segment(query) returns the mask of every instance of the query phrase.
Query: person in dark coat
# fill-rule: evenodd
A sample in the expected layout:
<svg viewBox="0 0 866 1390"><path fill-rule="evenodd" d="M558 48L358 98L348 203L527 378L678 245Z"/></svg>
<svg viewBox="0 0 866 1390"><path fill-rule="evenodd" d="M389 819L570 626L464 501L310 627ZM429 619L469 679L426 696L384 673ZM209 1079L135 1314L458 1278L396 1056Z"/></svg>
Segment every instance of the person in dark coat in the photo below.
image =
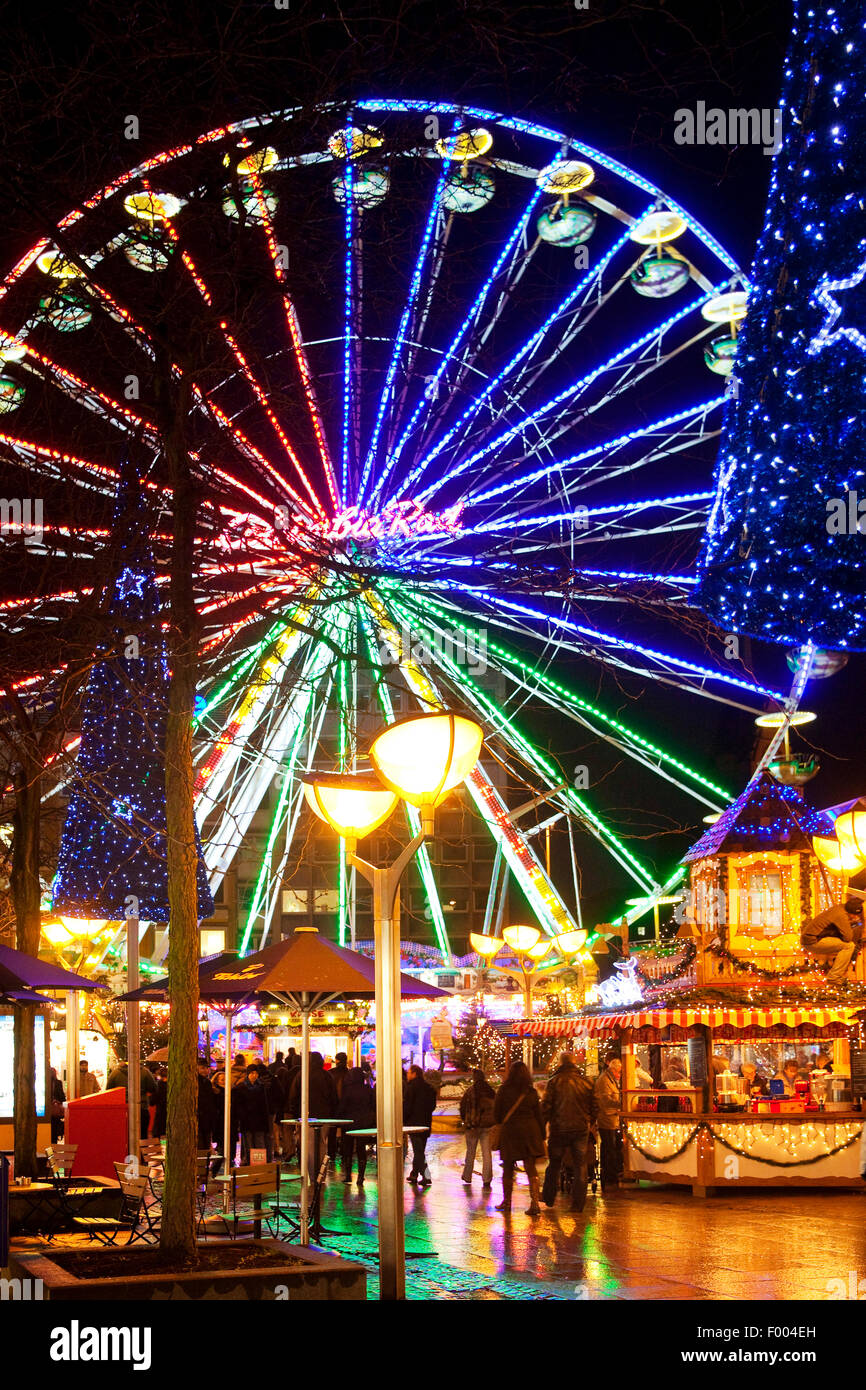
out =
<svg viewBox="0 0 866 1390"><path fill-rule="evenodd" d="M249 1164L251 1149L265 1149L267 1157L266 1161L270 1163L273 1157L272 1118L268 1102L268 1092L261 1079L261 1067L252 1063L247 1069L246 1080L238 1087L236 1092L242 1141L242 1159Z"/></svg>
<svg viewBox="0 0 866 1390"><path fill-rule="evenodd" d="M335 1055L335 1065L329 1069L329 1074L333 1081L337 1098L337 1115L342 1113L339 1107L343 1087L348 1076L349 1069L347 1065L347 1053L340 1052ZM334 1127L329 1133L329 1143L328 1148L329 1156L333 1161L336 1157L338 1136L343 1132Z"/></svg>
<svg viewBox="0 0 866 1390"><path fill-rule="evenodd" d="M437 1100L436 1090L424 1078L422 1071L418 1066L412 1066L408 1068L403 1107L404 1126L423 1126L422 1132L410 1134L413 1154L412 1168L406 1181L411 1183L420 1182L422 1186L429 1186L432 1180L426 1176L426 1145L432 1126L432 1118Z"/></svg>
<svg viewBox="0 0 866 1390"><path fill-rule="evenodd" d="M495 1122L501 1126L500 1153L503 1169L503 1201L496 1210L511 1212L515 1165L521 1162L527 1174L530 1188L530 1206L526 1213L533 1216L540 1214L539 1197L539 1183L535 1162L544 1155L544 1128L538 1094L535 1090L529 1070L524 1062L516 1061L512 1065L505 1080L496 1095L494 1110Z"/></svg>
<svg viewBox="0 0 866 1390"><path fill-rule="evenodd" d="M329 1118L336 1117L337 1107L337 1098L331 1072L325 1070L323 1055L314 1051L310 1056L309 1083L309 1118ZM302 1074L300 1067L295 1074L290 1095L289 1106L291 1115L296 1118L300 1118L301 1108L301 1084ZM315 1145L311 1143L309 1153L310 1176L315 1177ZM330 1126L322 1128L319 1143L323 1147L328 1144ZM297 1142L300 1148L300 1135Z"/></svg>
<svg viewBox="0 0 866 1390"><path fill-rule="evenodd" d="M494 1121L495 1092L486 1079L482 1070L478 1069L473 1072L473 1082L460 1099L460 1118L464 1127L466 1145L462 1179L465 1184L471 1185L476 1151L480 1143L482 1158L482 1181L484 1190L492 1186L493 1167L490 1134Z"/></svg>
<svg viewBox="0 0 866 1390"><path fill-rule="evenodd" d="M338 1114L351 1122L343 1131L342 1152L343 1183L350 1184L352 1180L352 1165L353 1153L357 1154L357 1186L363 1186L368 1152L368 1140L362 1137L353 1137L348 1133L348 1129L373 1128L376 1123L376 1105L375 1092L364 1071L359 1067L347 1070L339 1102Z"/></svg>
<svg viewBox="0 0 866 1390"><path fill-rule="evenodd" d="M64 1088L57 1074L56 1069L52 1067L50 1071L50 1115L51 1143L56 1145L63 1137L65 1113L64 1106L66 1099Z"/></svg>
<svg viewBox="0 0 866 1390"><path fill-rule="evenodd" d="M578 1212L584 1209L587 1187L586 1159L589 1134L598 1117L598 1107L593 1085L578 1069L571 1054L563 1053L558 1067L549 1080L542 1105L542 1118L549 1127L549 1160L543 1186L542 1199L547 1206L554 1207L563 1157L569 1156L573 1173L571 1200L571 1210Z"/></svg>
<svg viewBox="0 0 866 1390"><path fill-rule="evenodd" d="M210 1151L216 1123L217 1114L216 1099L205 1057L199 1057L197 1062L198 1084L197 1123L197 1148Z"/></svg>

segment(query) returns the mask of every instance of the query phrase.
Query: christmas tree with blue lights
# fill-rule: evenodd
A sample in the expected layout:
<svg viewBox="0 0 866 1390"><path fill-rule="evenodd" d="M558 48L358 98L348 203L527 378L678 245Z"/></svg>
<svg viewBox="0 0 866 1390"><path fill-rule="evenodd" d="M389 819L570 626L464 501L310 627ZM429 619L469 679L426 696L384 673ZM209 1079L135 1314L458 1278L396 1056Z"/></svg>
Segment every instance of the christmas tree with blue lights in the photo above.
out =
<svg viewBox="0 0 866 1390"><path fill-rule="evenodd" d="M131 533L142 525L126 489L120 488L114 525L129 537L121 546L121 569L113 584L108 614L112 635L109 654L93 668L84 701L79 754L71 783L53 893L53 911L71 916L117 921L136 915L143 921L168 922L164 740L168 700L169 674L159 620L160 605L150 548ZM214 908L197 834L199 918L210 917Z"/></svg>
<svg viewBox="0 0 866 1390"><path fill-rule="evenodd" d="M716 477L716 494L701 555L698 604L725 629L781 642L812 642L829 649L866 649L866 212L866 13L860 0L810 6L797 0L781 98L782 142L774 159L766 217L753 268L747 315L739 340Z"/></svg>

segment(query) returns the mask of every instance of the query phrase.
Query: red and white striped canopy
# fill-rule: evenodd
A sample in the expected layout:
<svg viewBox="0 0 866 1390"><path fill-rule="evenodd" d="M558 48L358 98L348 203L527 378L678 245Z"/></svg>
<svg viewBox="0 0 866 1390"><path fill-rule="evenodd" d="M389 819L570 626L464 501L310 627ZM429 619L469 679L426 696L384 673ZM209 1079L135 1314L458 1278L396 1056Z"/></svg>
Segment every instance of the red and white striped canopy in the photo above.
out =
<svg viewBox="0 0 866 1390"><path fill-rule="evenodd" d="M737 1028L812 1025L819 1028L834 1023L848 1024L853 1021L855 1011L849 1008L745 1008L741 1009L714 1006L691 1008L646 1010L583 1017L522 1020L517 1022L516 1029L522 1035L549 1037L563 1037L581 1034L589 1036L610 1035L623 1028L653 1027L661 1029L669 1026L690 1027L698 1024L715 1028L726 1026Z"/></svg>

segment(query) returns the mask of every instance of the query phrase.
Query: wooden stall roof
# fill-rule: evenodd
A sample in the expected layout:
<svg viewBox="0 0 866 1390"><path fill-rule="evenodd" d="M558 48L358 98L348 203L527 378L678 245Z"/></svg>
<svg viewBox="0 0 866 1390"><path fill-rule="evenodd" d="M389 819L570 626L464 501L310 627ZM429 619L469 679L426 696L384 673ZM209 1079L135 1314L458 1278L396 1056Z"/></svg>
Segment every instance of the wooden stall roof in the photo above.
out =
<svg viewBox="0 0 866 1390"><path fill-rule="evenodd" d="M723 854L749 853L761 850L791 852L811 850L810 836L835 837L834 823L829 815L808 805L798 787L779 784L765 770L754 784L749 784L739 798L728 806L719 818L687 852L682 862L689 863Z"/></svg>

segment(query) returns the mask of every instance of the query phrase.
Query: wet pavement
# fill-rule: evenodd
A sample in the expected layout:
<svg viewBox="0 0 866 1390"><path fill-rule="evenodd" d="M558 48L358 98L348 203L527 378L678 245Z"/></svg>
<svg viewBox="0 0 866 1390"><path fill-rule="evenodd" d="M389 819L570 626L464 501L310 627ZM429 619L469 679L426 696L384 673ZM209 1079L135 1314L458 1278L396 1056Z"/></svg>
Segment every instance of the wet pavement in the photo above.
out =
<svg viewBox="0 0 866 1390"><path fill-rule="evenodd" d="M529 1218L526 1178L518 1179L510 1217L494 1211L502 1197L499 1165L495 1163L493 1191L482 1191L480 1174L468 1190L461 1181L463 1142L459 1136L434 1135L427 1147L432 1186L405 1189L407 1296L411 1299L795 1300L828 1300L839 1287L829 1281L866 1280L866 1190L743 1189L705 1200L694 1198L687 1187L628 1186L606 1195L589 1193L584 1214L571 1214L566 1196L539 1217ZM329 1181L322 1208L322 1223L337 1234L323 1237L322 1247L364 1260L371 1274L369 1296L375 1298L376 1204L375 1166L370 1166L364 1189L342 1184L339 1167Z"/></svg>
<svg viewBox="0 0 866 1390"><path fill-rule="evenodd" d="M866 1190L741 1189L705 1200L694 1198L687 1187L628 1186L611 1193L588 1193L585 1212L572 1215L567 1195L534 1219L526 1214L529 1198L525 1176L518 1175L510 1216L494 1210L502 1198L500 1168L495 1161L492 1191L482 1191L480 1172L469 1189L461 1181L464 1142L460 1136L433 1135L427 1149L432 1185L424 1189L404 1184L408 1296L409 1300L700 1300L823 1301L866 1294ZM343 1184L339 1165L327 1183L322 1204L323 1237L319 1247L364 1263L368 1272L368 1299L378 1297L376 1167L370 1163L364 1187ZM87 1245L86 1236L59 1235L53 1248ZM25 1248L41 1244L32 1236L14 1242Z"/></svg>

